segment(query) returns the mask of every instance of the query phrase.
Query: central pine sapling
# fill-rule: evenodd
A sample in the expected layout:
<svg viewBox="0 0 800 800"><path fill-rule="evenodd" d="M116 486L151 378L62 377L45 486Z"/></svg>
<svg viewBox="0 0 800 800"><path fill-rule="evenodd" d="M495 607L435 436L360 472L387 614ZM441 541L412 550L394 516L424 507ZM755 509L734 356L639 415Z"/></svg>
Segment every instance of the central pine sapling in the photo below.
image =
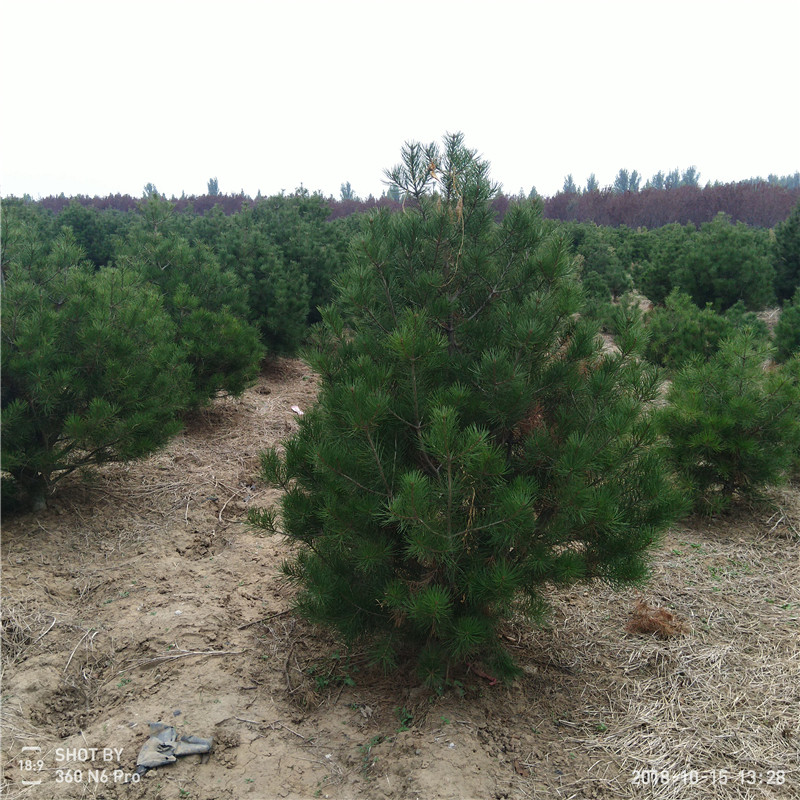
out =
<svg viewBox="0 0 800 800"><path fill-rule="evenodd" d="M306 413L282 454L274 450L263 455L264 477L285 489L280 516L273 509L251 515L256 524L282 533L300 546L284 571L301 586L296 604L312 620L334 627L349 643L368 639L375 661L390 669L403 652L415 652L420 674L429 685L440 685L455 665L480 660L500 677L513 676L516 668L499 635L503 622L518 612L535 619L544 611L546 588L594 578L622 584L645 576L647 553L681 505L654 445L655 433L646 403L657 394L657 375L636 357L640 331L633 320L619 321L618 354L604 354L594 328L579 316L581 294L573 257L563 239L544 231L538 203L515 203L498 225L489 205L498 188L488 178L488 164L465 147L461 135L450 135L438 146L406 145L402 163L387 176L404 193L404 210L371 215L354 247L334 304L325 310L307 358L322 380L317 406Z"/></svg>

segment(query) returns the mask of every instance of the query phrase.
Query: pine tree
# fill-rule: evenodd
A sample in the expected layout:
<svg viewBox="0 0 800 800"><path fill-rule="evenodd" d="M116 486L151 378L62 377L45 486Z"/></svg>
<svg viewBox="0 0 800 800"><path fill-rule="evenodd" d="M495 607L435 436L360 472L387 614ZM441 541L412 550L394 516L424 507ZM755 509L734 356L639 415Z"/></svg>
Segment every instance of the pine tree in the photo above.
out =
<svg viewBox="0 0 800 800"><path fill-rule="evenodd" d="M655 308L648 318L648 338L645 354L650 361L671 371L676 370L692 358L699 358L705 362L717 352L723 339L732 333L733 323L709 307L700 310L688 295L675 288L665 300L664 306Z"/></svg>
<svg viewBox="0 0 800 800"><path fill-rule="evenodd" d="M643 403L656 395L658 378L635 357L641 332L632 320L620 323L619 354L603 355L595 329L578 315L581 298L575 263L563 238L545 231L538 202L513 203L499 225L490 206L498 188L489 179L488 164L464 146L462 134L447 135L442 147L412 143L405 146L401 163L386 174L407 198L403 212L380 211L369 217L340 282L336 303L326 308L307 357L322 379L318 405L306 413L282 454L275 450L263 454L264 478L286 489L279 518L274 508L252 514L251 521L300 545L296 558L283 568L300 586L298 608L312 620L335 628L348 643L368 639L375 661L390 669L404 652L415 652L420 674L429 685L441 685L455 665L478 660L506 679L516 669L498 634L504 621L517 611L535 620L545 609L543 587L593 579L622 583L645 577L647 552L681 506L654 448L654 427Z"/></svg>
<svg viewBox="0 0 800 800"><path fill-rule="evenodd" d="M740 223L733 223L725 213L719 213L712 222L704 223L698 231L691 223L684 226L673 223L653 231L654 245L647 263L641 265L638 271L638 287L652 302L661 303L673 289L678 288L691 296L693 301L701 308L710 303L717 311L724 311L742 300L749 310L761 310L774 299L773 285L774 270L769 257L768 232Z"/></svg>
<svg viewBox="0 0 800 800"><path fill-rule="evenodd" d="M88 465L143 457L165 443L181 426L176 416L188 402L189 370L175 341L174 325L163 308L159 292L143 284L133 270L104 268L95 272L67 228L43 259L13 260L4 266L2 394L3 423L2 440L3 468L36 506L43 505L47 493L59 478Z"/></svg>
<svg viewBox="0 0 800 800"><path fill-rule="evenodd" d="M248 323L247 293L240 280L231 270L223 270L210 248L200 244L193 245L175 232L174 210L170 203L159 198L151 198L142 208L144 224L117 247L117 262L131 266L163 293L165 307L176 323L176 337L192 370L192 406L203 406L219 391L237 395L254 381L263 351L256 329Z"/></svg>
<svg viewBox="0 0 800 800"><path fill-rule="evenodd" d="M774 332L775 336L776 360L783 362L795 355L800 355L800 288L798 288L792 300L784 304L780 317Z"/></svg>
<svg viewBox="0 0 800 800"><path fill-rule="evenodd" d="M301 266L285 259L280 248L274 244L264 225L257 224L252 207L248 207L226 221L224 227L213 240L223 266L236 273L247 292L248 315L251 322L258 327L261 339L271 354L294 354L307 332L311 300L307 279Z"/></svg>
<svg viewBox="0 0 800 800"><path fill-rule="evenodd" d="M769 257L768 233L741 223L734 223L727 215L720 213L710 222L704 223L690 241L679 262L672 265L676 283L690 294L697 305L703 306L710 302L719 310L725 310L742 300L750 310L759 310L767 306L774 298L774 270Z"/></svg>
<svg viewBox="0 0 800 800"><path fill-rule="evenodd" d="M311 194L301 188L291 195L273 196L254 206L254 222L259 228L281 252L284 262L304 276L310 294L308 323L319 321L317 309L331 301L333 279L340 269L342 252L347 249L347 239L337 236L337 228L327 222L331 210L320 194Z"/></svg>
<svg viewBox="0 0 800 800"><path fill-rule="evenodd" d="M718 352L707 363L695 358L676 375L668 393L668 404L658 412L658 422L668 441L668 455L697 510L712 514L726 509L736 496L757 495L764 487L781 482L800 454L800 355L775 370L766 370L762 367L772 353L769 347L751 330L745 329L734 334L723 342Z"/></svg>
<svg viewBox="0 0 800 800"><path fill-rule="evenodd" d="M778 300L782 302L790 299L800 287L800 203L798 203L785 221L776 226L773 250L773 261L775 272L775 293Z"/></svg>
<svg viewBox="0 0 800 800"><path fill-rule="evenodd" d="M597 282L590 277L595 275L604 286L603 297L612 296L616 298L633 288L631 279L621 264L611 229L598 226L593 223L565 223L562 229L571 236L572 244L576 253L583 258L582 274L584 286L589 296L597 296L597 292L589 289L592 284L597 288Z"/></svg>

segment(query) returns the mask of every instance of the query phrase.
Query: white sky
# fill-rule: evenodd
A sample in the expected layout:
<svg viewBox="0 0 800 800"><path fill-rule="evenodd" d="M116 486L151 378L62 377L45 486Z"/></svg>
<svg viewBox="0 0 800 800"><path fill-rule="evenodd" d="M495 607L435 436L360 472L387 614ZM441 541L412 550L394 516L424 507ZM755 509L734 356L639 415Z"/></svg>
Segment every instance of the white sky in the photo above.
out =
<svg viewBox="0 0 800 800"><path fill-rule="evenodd" d="M221 191L272 194L300 186L336 196L346 180L360 196L381 195L384 169L396 164L404 140L439 141L446 131L464 131L467 144L492 162L492 175L510 194L534 186L545 196L559 191L568 172L580 186L593 171L602 186L611 183L619 168L637 169L645 179L657 171L697 166L702 183L800 171L799 1L795 0L636 0L632 1L506 0L325 0L0 0L0 195L141 193L149 181L166 195L204 194L210 177L217 176Z"/></svg>

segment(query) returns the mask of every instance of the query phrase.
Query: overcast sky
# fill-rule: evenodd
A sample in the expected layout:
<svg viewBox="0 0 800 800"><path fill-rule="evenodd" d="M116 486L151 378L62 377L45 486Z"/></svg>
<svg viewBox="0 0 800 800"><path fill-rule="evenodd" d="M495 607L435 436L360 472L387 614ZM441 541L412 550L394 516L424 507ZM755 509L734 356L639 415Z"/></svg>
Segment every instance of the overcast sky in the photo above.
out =
<svg viewBox="0 0 800 800"><path fill-rule="evenodd" d="M445 132L464 131L467 144L492 162L492 175L510 194L534 186L545 196L559 191L568 172L580 186L593 171L601 185L610 184L620 168L637 169L646 179L659 170L696 165L702 183L800 171L800 115L797 48L800 8L797 0L721 1L709 0L561 1L327 0L0 0L0 195L140 194L148 181L166 195L205 194L208 179L217 176L221 191L272 194L300 186L336 196L346 180L360 196L381 195L384 169L395 165L405 140L438 141Z"/></svg>

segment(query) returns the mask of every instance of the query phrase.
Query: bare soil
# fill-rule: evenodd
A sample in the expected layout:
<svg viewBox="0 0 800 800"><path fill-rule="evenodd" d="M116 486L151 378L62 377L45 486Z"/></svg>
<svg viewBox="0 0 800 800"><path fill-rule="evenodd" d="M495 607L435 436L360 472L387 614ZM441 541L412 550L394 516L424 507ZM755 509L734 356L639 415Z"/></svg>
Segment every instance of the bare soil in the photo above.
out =
<svg viewBox="0 0 800 800"><path fill-rule="evenodd" d="M2 545L3 581L2 789L6 798L258 799L354 798L800 798L800 490L796 485L774 493L769 503L714 520L688 520L668 533L653 560L653 580L643 588L618 591L596 585L552 593L553 615L544 629L512 623L504 633L525 674L511 686L496 685L479 670L462 673L455 688L441 696L418 687L411 670L387 677L368 668L361 653L346 653L331 637L292 615L290 589L277 570L290 551L280 538L261 536L246 523L247 508L274 504L279 494L258 481L259 451L284 439L298 424L292 405L307 409L315 400L316 380L299 361L283 361L263 374L258 385L239 398L223 398L193 420L167 450L141 463L111 466L66 483L45 511L5 520ZM191 755L148 773L136 784L122 782L133 771L151 721L171 723L181 734L215 739L210 756Z"/></svg>

